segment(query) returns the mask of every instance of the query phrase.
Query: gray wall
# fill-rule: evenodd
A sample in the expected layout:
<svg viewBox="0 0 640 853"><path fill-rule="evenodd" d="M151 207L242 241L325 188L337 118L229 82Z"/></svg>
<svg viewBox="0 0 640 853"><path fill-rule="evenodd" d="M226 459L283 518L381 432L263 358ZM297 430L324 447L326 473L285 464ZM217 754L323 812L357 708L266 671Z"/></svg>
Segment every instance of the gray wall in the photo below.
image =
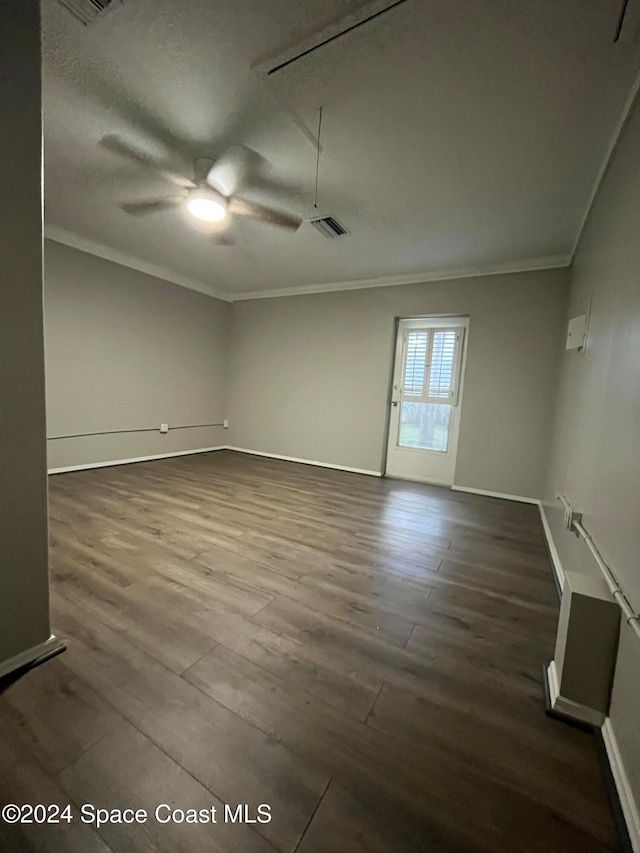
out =
<svg viewBox="0 0 640 853"><path fill-rule="evenodd" d="M636 106L602 185L580 244L573 269L568 317L584 313L592 303L587 349L583 354L564 352L547 497L546 511L561 560L566 570L598 572L584 545L562 528L562 515L554 495L564 493L577 511L584 512L583 522L618 577L636 611L640 610L640 172L638 154L640 147L640 108ZM636 801L640 804L640 645L627 626L623 627L611 706L611 721L634 792Z"/></svg>
<svg viewBox="0 0 640 853"><path fill-rule="evenodd" d="M471 315L455 484L464 486L535 498L542 496L556 383L568 277L565 269L240 302L234 303L230 370L229 443L237 447L380 472L383 451L394 334L394 317L427 314Z"/></svg>
<svg viewBox="0 0 640 853"><path fill-rule="evenodd" d="M227 350L230 304L51 241L46 241L44 261L48 436L126 429L222 422L226 416ZM48 441L48 463L50 469L225 445L227 432L221 427L174 430L165 435L156 431Z"/></svg>
<svg viewBox="0 0 640 853"><path fill-rule="evenodd" d="M9 0L3 4L0 31L0 595L0 664L49 638L45 418L42 312L42 247L40 48L38 0Z"/></svg>

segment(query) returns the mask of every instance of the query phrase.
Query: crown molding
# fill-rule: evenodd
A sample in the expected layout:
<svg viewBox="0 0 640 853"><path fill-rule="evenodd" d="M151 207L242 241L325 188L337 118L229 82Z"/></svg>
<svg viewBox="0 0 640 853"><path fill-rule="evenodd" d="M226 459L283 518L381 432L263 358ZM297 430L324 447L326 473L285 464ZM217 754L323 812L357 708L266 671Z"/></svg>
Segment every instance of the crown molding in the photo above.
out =
<svg viewBox="0 0 640 853"><path fill-rule="evenodd" d="M44 236L48 239L67 246L160 279L204 294L225 301L230 301L227 295L221 294L209 285L174 272L167 268L153 264L73 233L54 225L46 224L44 228Z"/></svg>
<svg viewBox="0 0 640 853"><path fill-rule="evenodd" d="M44 237L53 241L186 288L197 291L222 301L230 302L318 293L422 283L560 268L571 265L571 255L558 255L504 264L454 270L426 271L407 275L385 276L367 279L312 284L299 287L283 288L237 293L216 290L203 282L180 275L167 268L153 264L86 238L53 225L47 224L44 229Z"/></svg>
<svg viewBox="0 0 640 853"><path fill-rule="evenodd" d="M570 253L489 266L449 270L427 271L420 273L348 281L313 284L297 287L271 289L238 293L216 290L209 284L184 276L165 267L156 265L50 224L45 225L44 236L51 240L169 282L227 302L391 286L535 271L569 267L573 262L595 201L634 106L640 95L640 73L638 73L627 97L598 172ZM359 20L365 9L370 13L389 5L388 0L372 0L357 12L342 19L325 29L328 34L339 25ZM259 62L251 68L256 77L266 78L266 69L270 62L287 57L292 47ZM304 124L301 128L315 144L315 138ZM307 38L318 38L317 32ZM301 121L296 113L295 117L299 126ZM325 35L324 29L319 34Z"/></svg>
<svg viewBox="0 0 640 853"><path fill-rule="evenodd" d="M571 262L571 256L566 254L537 259L531 259L505 264L500 264L482 267L431 271L402 275L377 277L368 279L313 284L304 286L238 293L226 292L219 297L231 302L339 291L394 286L469 278L538 271L568 267Z"/></svg>
<svg viewBox="0 0 640 853"><path fill-rule="evenodd" d="M600 166L583 216L579 226L572 250L570 263L572 264L600 188L610 165L634 106L640 94L640 71L634 81L625 102L621 113Z"/></svg>
<svg viewBox="0 0 640 853"><path fill-rule="evenodd" d="M423 283L561 268L569 266L571 262L571 255L556 255L543 258L481 267L452 270L427 271L405 275L385 276L367 279L322 283L296 287L234 293L227 291L218 291L204 283L181 275L161 266L156 265L52 225L45 225L44 236L53 241L186 288L197 291L222 301L231 302L319 293Z"/></svg>

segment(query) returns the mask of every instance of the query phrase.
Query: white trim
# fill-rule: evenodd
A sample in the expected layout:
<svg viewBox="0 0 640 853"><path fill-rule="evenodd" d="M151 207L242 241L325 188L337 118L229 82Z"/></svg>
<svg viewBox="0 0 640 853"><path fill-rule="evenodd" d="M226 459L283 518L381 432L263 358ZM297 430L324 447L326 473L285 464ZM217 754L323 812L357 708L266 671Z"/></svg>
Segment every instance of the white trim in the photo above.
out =
<svg viewBox="0 0 640 853"><path fill-rule="evenodd" d="M47 239L155 277L202 293L211 297L228 302L348 290L422 283L562 268L569 266L573 257L569 255L556 255L538 259L530 259L508 263L454 270L425 271L418 273L377 277L369 279L312 284L296 287L237 293L216 290L212 285L176 273L165 267L151 263L50 224L45 224L44 234Z"/></svg>
<svg viewBox="0 0 640 853"><path fill-rule="evenodd" d="M551 557L553 568L561 597L564 586L565 574L546 515L543 502L540 500L539 505L541 519L549 552Z"/></svg>
<svg viewBox="0 0 640 853"><path fill-rule="evenodd" d="M640 853L640 815L637 804L635 802L628 776L624 766L610 718L607 718L601 728L602 737L613 778L620 802L631 844L634 853Z"/></svg>
<svg viewBox="0 0 640 853"><path fill-rule="evenodd" d="M115 460L106 461L48 469L48 474L56 474L105 467L115 466L146 461L150 461L187 455L203 453L227 449L225 445L213 447L203 448L151 455Z"/></svg>
<svg viewBox="0 0 640 853"><path fill-rule="evenodd" d="M377 477L382 477L381 472L329 463L318 461L264 452L232 446L228 446L224 449L257 456L270 458L313 466L360 474Z"/></svg>
<svg viewBox="0 0 640 853"><path fill-rule="evenodd" d="M64 650L65 646L62 642L52 634L47 640L20 653L5 661L0 663L0 679L12 672L33 663L42 657L51 655Z"/></svg>
<svg viewBox="0 0 640 853"><path fill-rule="evenodd" d="M48 474L54 474L127 464L168 458L180 456L224 450L228 450L258 456L276 459L319 467L378 477L382 476L381 472L294 457L269 453L226 445L212 447L130 458L48 469Z"/></svg>
<svg viewBox="0 0 640 853"><path fill-rule="evenodd" d="M621 137L623 131L640 90L640 72L634 81L619 118L599 169L582 219L576 236L570 258L570 265L574 259L583 233L600 187Z"/></svg>
<svg viewBox="0 0 640 853"><path fill-rule="evenodd" d="M47 238L54 241L170 282L228 302L301 295L317 293L422 283L563 268L571 266L600 186L607 170L640 89L640 74L636 77L625 103L599 170L570 254L561 254L481 267L452 270L425 271L421 273L381 277L369 279L312 284L303 286L237 293L216 290L211 285L183 276L168 269L140 259L80 236L54 225L45 225L44 233Z"/></svg>
<svg viewBox="0 0 640 853"><path fill-rule="evenodd" d="M555 662L552 660L546 669L547 683L549 693L550 709L558 714L580 722L586 723L592 726L600 728L603 724L605 720L605 714L601 712L561 696L559 692L559 687Z"/></svg>
<svg viewBox="0 0 640 853"><path fill-rule="evenodd" d="M471 315L449 314L442 313L433 315L413 315L404 317L398 317L398 325L402 324L405 329L435 328L439 329L456 328L468 328Z"/></svg>
<svg viewBox="0 0 640 853"><path fill-rule="evenodd" d="M571 264L571 255L555 255L543 258L523 260L511 263L491 265L483 267L449 270L425 271L418 273L390 276L384 276L368 279L313 284L297 287L235 293L227 292L221 293L218 298L227 300L231 302L328 292L434 282L488 276L564 268Z"/></svg>
<svg viewBox="0 0 640 853"><path fill-rule="evenodd" d="M165 267L156 265L65 230L54 225L45 225L44 236L50 240L134 270L186 288L200 292L208 296L225 301L230 301L228 297L219 293L210 285L181 275L172 271Z"/></svg>
<svg viewBox="0 0 640 853"><path fill-rule="evenodd" d="M449 489L451 488L451 483L434 479L412 476L413 477L406 476L402 476L385 473L385 478L393 480L399 480L405 482L412 482L441 487ZM412 450L415 448L400 448L403 450ZM427 450L422 452L428 452Z"/></svg>
<svg viewBox="0 0 640 853"><path fill-rule="evenodd" d="M535 498L520 496L474 488L455 485L451 485L451 489L454 491L458 491L468 493L481 495L511 501L539 505L540 501Z"/></svg>

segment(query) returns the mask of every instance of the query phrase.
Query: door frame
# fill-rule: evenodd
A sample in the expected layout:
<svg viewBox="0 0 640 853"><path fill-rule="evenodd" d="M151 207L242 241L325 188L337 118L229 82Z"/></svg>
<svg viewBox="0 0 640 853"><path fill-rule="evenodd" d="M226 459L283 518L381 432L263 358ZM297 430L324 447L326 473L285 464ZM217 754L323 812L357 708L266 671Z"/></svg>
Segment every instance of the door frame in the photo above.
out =
<svg viewBox="0 0 640 853"><path fill-rule="evenodd" d="M385 419L383 453L381 471L381 476L387 478L388 453L391 424L391 406L393 398L393 388L396 365L398 355L402 356L402 342L400 338L400 322L405 320L426 321L433 320L445 326L447 320L464 320L465 331L460 366L460 376L458 390L458 405L460 409L460 422L461 417L464 385L471 319L470 314L441 313L443 314L416 314L394 317L394 329L390 371L388 385L386 418ZM458 423L458 435L456 435L456 462L454 470L454 486L457 467L458 440L460 423ZM448 488L453 487L443 484L432 483ZM428 482L416 480L406 482Z"/></svg>

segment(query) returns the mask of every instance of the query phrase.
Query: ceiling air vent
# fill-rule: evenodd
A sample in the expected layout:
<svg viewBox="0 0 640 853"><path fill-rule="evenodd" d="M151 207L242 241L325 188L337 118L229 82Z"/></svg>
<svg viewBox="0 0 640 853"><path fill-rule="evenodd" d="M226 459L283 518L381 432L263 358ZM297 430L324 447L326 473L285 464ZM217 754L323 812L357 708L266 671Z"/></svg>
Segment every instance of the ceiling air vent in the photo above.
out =
<svg viewBox="0 0 640 853"><path fill-rule="evenodd" d="M123 0L57 0L65 8L75 17L85 25L89 24L109 11L122 5Z"/></svg>
<svg viewBox="0 0 640 853"><path fill-rule="evenodd" d="M314 219L310 223L324 236L331 239L343 236L349 233L336 219L330 216Z"/></svg>

